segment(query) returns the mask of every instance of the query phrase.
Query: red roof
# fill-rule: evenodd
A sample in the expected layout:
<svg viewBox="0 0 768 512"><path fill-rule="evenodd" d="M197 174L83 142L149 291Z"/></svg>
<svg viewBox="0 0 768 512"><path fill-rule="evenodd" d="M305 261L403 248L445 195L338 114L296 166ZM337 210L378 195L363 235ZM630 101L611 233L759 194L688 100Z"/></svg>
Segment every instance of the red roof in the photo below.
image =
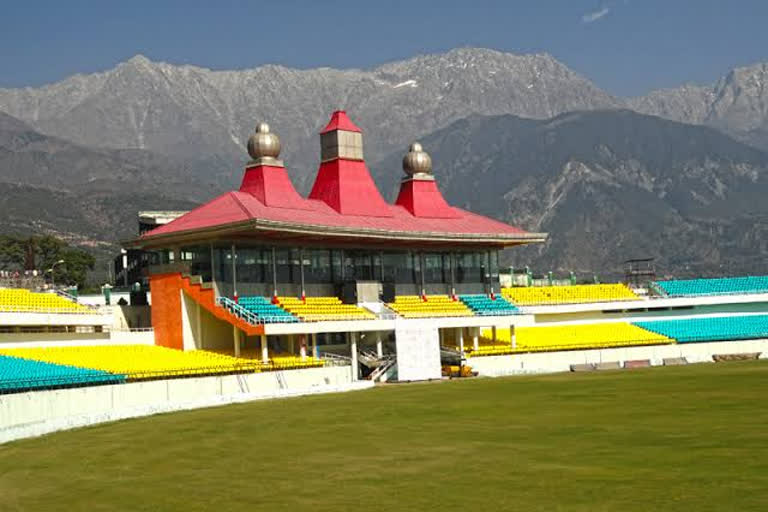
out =
<svg viewBox="0 0 768 512"><path fill-rule="evenodd" d="M498 235L500 239L514 235L527 235L525 231L498 221L456 208L450 208L456 215L452 218L416 217L400 205L386 205L390 215L386 217L377 216L345 215L336 211L323 201L312 199L303 199L303 209L268 206L248 192L233 191L222 195L169 223L147 233L141 238L150 239L159 236L242 223L249 221L261 222L265 225L299 225L308 228L349 228L375 234L371 231L410 233L421 233L453 235Z"/></svg>
<svg viewBox="0 0 768 512"><path fill-rule="evenodd" d="M403 207L416 217L449 218L454 218L458 215L456 209L452 208L446 201L439 190L434 180L407 180L401 184L400 192L394 204L396 204Z"/></svg>
<svg viewBox="0 0 768 512"><path fill-rule="evenodd" d="M377 189L364 162L339 158L321 163L315 183L308 199L298 195L284 167L257 165L247 168L240 190L226 193L167 224L142 235L141 241L162 240L171 235L190 235L195 238L195 232L213 229L249 233L259 231L288 233L301 236L341 236L349 238L376 238L395 243L399 240L509 244L543 240L546 235L527 232L499 221L450 206L442 196L435 181L405 180L395 205L387 203ZM339 129L360 131L342 111L336 111L323 132Z"/></svg>
<svg viewBox="0 0 768 512"><path fill-rule="evenodd" d="M363 131L351 121L344 110L338 110L333 113L329 122L326 126L319 134L324 134L336 130L341 130L361 133Z"/></svg>
<svg viewBox="0 0 768 512"><path fill-rule="evenodd" d="M321 163L314 185L309 195L309 199L315 199L323 201L330 206L337 212L343 215L359 215L377 217L392 217L388 203L384 200L376 186L364 162L355 160L336 159L331 161Z"/></svg>

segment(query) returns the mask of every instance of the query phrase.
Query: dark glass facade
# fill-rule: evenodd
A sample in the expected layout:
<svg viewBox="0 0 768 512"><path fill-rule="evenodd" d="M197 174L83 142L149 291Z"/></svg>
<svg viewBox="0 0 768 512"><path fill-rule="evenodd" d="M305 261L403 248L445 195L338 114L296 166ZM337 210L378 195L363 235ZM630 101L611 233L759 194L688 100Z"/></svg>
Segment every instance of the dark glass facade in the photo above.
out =
<svg viewBox="0 0 768 512"><path fill-rule="evenodd" d="M214 281L221 295L232 295L237 291L239 295L252 294L270 295L275 289L279 294L296 295L303 289L309 294L337 294L340 284L350 281L376 281L394 284L398 294L429 293L449 293L454 288L459 293L481 293L490 291L491 287L498 289L498 251L441 251L346 249L283 247L240 245L234 246L200 245L180 248L180 261L189 264L191 274L202 276L204 281Z"/></svg>

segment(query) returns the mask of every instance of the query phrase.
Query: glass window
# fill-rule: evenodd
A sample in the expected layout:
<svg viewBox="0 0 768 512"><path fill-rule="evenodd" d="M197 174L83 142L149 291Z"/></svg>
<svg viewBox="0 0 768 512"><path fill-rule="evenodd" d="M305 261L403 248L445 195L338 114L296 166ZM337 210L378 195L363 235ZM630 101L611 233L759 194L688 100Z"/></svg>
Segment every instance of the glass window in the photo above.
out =
<svg viewBox="0 0 768 512"><path fill-rule="evenodd" d="M483 282L483 275L485 271L485 260L486 254L477 252L464 252L455 254L455 279L456 283L479 283Z"/></svg>
<svg viewBox="0 0 768 512"><path fill-rule="evenodd" d="M374 254L378 254L371 251L359 250L344 250L344 280L373 280L378 273L375 268Z"/></svg>
<svg viewBox="0 0 768 512"><path fill-rule="evenodd" d="M233 279L232 270L232 256L230 248L218 247L214 249L214 277L216 281L221 282L231 283Z"/></svg>
<svg viewBox="0 0 768 512"><path fill-rule="evenodd" d="M331 257L331 251L326 249L304 249L304 269L305 283L312 284L321 284L333 282L332 278Z"/></svg>
<svg viewBox="0 0 768 512"><path fill-rule="evenodd" d="M276 258L277 283L285 283L300 284L301 280L300 271L299 249L296 248L286 249L279 248L275 250Z"/></svg>
<svg viewBox="0 0 768 512"><path fill-rule="evenodd" d="M191 275L197 275L201 276L202 280L206 282L210 282L212 278L211 267L211 250L209 245L202 245L200 246L193 246L183 247L180 252L181 261L189 263L190 271Z"/></svg>
<svg viewBox="0 0 768 512"><path fill-rule="evenodd" d="M439 253L424 253L424 279L425 283L446 283L450 281L449 269L447 257L447 254Z"/></svg>
<svg viewBox="0 0 768 512"><path fill-rule="evenodd" d="M390 282L394 282L398 284L409 284L420 283L420 276L416 273L420 269L418 253L400 252L383 252L383 270L384 272L383 281Z"/></svg>
<svg viewBox="0 0 768 512"><path fill-rule="evenodd" d="M271 251L271 248L261 247L238 247L236 259L237 270L237 281L244 283L272 283Z"/></svg>

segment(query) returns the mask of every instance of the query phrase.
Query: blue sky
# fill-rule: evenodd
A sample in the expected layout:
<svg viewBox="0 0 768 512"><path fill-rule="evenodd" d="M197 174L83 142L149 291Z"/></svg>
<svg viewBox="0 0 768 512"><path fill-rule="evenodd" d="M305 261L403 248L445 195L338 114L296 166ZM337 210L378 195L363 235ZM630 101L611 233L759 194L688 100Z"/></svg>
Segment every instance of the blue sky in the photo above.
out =
<svg viewBox="0 0 768 512"><path fill-rule="evenodd" d="M140 52L154 60L194 64L215 69L238 69L273 63L302 68L325 66L368 68L392 60L464 46L480 46L519 53L548 52L614 95L634 95L687 82L711 83L731 68L768 60L768 0L665 0L643 0L417 1L226 1L134 1L126 2L68 0L21 2L3 0L0 6L0 87L34 86L56 81L72 74L106 70Z"/></svg>

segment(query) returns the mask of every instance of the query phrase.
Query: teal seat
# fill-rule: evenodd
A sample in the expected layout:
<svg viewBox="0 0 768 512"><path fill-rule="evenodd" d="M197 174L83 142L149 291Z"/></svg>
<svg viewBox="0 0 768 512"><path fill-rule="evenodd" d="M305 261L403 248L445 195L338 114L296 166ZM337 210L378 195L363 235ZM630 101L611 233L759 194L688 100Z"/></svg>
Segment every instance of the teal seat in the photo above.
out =
<svg viewBox="0 0 768 512"><path fill-rule="evenodd" d="M712 295L750 294L759 293L768 293L768 276L746 276L742 277L678 280L657 281L653 283L658 290L671 297L705 296Z"/></svg>
<svg viewBox="0 0 768 512"><path fill-rule="evenodd" d="M124 375L113 374L105 371L88 369L20 358L10 356L0 355L0 393L17 392L37 389L93 385L125 382L126 378Z"/></svg>
<svg viewBox="0 0 768 512"><path fill-rule="evenodd" d="M695 319L669 320L638 322L634 325L655 333L663 335L673 339L680 343L689 343L715 341L723 341L768 338L768 315L751 315L747 316L715 317Z"/></svg>

